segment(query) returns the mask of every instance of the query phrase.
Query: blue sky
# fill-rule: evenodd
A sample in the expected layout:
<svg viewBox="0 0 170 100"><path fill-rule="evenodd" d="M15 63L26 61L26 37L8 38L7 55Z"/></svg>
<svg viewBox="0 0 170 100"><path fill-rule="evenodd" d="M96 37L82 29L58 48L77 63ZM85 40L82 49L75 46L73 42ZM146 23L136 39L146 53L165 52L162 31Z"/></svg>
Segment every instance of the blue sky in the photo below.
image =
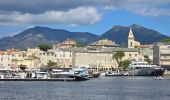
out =
<svg viewBox="0 0 170 100"><path fill-rule="evenodd" d="M108 30L115 25L129 26L133 24L138 24L148 28L156 30L162 33L170 36L170 0L69 0L71 1L65 0L11 0L0 0L0 38L7 36L11 36L16 34L28 28L36 26L45 26L58 29L62 28L71 31L90 32L99 35L103 33Z"/></svg>

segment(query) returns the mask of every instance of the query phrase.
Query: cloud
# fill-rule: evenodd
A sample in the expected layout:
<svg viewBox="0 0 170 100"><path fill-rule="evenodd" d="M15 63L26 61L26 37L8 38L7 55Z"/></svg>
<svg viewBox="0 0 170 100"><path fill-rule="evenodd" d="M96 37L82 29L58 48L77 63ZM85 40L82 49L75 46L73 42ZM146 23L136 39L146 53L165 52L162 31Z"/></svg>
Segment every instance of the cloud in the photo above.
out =
<svg viewBox="0 0 170 100"><path fill-rule="evenodd" d="M170 8L165 7L169 4L170 4L170 1L168 0L128 0L125 2L125 6L124 4L123 8L132 13L137 14L144 16L170 16L169 11L170 13Z"/></svg>
<svg viewBox="0 0 170 100"><path fill-rule="evenodd" d="M57 24L55 23L61 24L78 25L80 25L93 24L97 22L101 19L101 15L99 14L95 8L91 7L79 7L75 9L71 9L67 11L47 11L43 13L37 14L23 13L17 12L13 12L9 14L0 14L0 24L33 24Z"/></svg>
<svg viewBox="0 0 170 100"><path fill-rule="evenodd" d="M101 20L103 16L101 16L103 12L99 12L98 8L106 10L111 10L113 11L121 9L129 12L132 13L143 16L170 16L169 11L170 13L170 8L168 5L170 4L170 0L0 0L0 24L15 24L19 23L24 24L66 24L74 26L77 25L84 25L93 24Z"/></svg>

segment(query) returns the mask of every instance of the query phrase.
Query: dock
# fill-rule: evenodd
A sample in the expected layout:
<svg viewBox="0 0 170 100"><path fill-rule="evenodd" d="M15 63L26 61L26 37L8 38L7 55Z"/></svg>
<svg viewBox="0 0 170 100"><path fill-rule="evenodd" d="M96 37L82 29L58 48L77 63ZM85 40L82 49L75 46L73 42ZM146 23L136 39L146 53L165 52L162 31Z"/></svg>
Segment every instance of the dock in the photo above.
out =
<svg viewBox="0 0 170 100"><path fill-rule="evenodd" d="M3 78L5 79L0 79L0 81L77 81L76 78L57 78L45 79L31 78L22 78L24 79L20 78Z"/></svg>

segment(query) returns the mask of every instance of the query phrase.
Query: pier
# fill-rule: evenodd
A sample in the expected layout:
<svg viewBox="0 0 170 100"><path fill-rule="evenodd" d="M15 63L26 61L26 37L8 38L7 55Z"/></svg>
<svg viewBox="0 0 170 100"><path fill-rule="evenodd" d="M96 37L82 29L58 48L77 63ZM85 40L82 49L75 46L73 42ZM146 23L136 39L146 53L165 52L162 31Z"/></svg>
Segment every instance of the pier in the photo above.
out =
<svg viewBox="0 0 170 100"><path fill-rule="evenodd" d="M0 81L79 81L77 80L75 79L77 78L56 78L48 79L44 79L30 78L22 78L24 79L20 78L3 78L5 79L0 79Z"/></svg>

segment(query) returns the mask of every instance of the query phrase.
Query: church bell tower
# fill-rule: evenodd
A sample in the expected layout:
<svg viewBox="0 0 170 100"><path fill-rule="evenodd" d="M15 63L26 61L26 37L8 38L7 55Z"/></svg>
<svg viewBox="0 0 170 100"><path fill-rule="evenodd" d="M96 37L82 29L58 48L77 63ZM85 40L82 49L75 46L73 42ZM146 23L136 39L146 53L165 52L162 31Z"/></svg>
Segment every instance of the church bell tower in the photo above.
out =
<svg viewBox="0 0 170 100"><path fill-rule="evenodd" d="M133 35L133 34L131 27L128 35L128 48L134 48L135 44L134 36Z"/></svg>

